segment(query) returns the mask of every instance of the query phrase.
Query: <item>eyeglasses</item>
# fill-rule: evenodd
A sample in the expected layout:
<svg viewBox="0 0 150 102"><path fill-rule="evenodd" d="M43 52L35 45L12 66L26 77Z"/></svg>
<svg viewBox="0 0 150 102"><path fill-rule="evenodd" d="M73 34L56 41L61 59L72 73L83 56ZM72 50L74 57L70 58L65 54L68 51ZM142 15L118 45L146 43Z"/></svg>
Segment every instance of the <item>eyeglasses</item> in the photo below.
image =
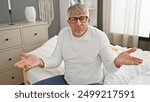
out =
<svg viewBox="0 0 150 102"><path fill-rule="evenodd" d="M88 17L86 16L82 16L78 17L70 17L69 20L72 24L76 24L78 20L79 19L81 23L85 23L86 22Z"/></svg>

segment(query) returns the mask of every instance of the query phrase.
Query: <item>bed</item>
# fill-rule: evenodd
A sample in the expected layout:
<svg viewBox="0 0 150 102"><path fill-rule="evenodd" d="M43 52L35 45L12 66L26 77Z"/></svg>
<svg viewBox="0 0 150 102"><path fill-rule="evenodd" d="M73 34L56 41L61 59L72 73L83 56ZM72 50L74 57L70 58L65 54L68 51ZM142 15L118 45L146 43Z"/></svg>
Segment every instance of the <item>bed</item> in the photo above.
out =
<svg viewBox="0 0 150 102"><path fill-rule="evenodd" d="M150 83L150 52L141 50L142 49L139 49L135 52L131 54L133 55L141 58L144 60L143 63L137 66L133 65L123 66L116 72L112 74L107 72L105 73L105 77L104 84L107 85L142 85L140 84L149 85ZM24 79L24 83L27 84L32 84L44 79L55 76L60 75L62 75L64 72L64 62L62 62L60 66L56 68L52 68L42 69L39 67L35 67L29 70L23 70ZM45 43L40 47L28 53L33 54L39 57L50 56L53 52L57 42L57 36L54 36ZM112 48L114 52L118 54L123 51L128 49L129 48L118 46L119 45L113 46L112 44Z"/></svg>

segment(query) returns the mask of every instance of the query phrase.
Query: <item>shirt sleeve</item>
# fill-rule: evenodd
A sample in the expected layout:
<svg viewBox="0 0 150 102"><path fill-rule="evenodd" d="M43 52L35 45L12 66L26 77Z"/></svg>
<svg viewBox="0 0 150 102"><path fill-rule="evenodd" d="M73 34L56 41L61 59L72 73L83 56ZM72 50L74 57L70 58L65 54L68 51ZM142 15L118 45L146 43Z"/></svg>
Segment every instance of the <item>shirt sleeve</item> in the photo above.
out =
<svg viewBox="0 0 150 102"><path fill-rule="evenodd" d="M113 73L117 71L119 69L115 66L114 61L117 56L117 55L112 49L110 45L109 39L108 38L104 32L103 34L101 34L100 50L99 55L102 60L103 63L106 69L109 73Z"/></svg>
<svg viewBox="0 0 150 102"><path fill-rule="evenodd" d="M57 40L57 43L54 51L52 55L53 56L44 57L46 58L40 58L42 59L44 63L44 67L46 68L47 67L58 67L61 63L63 59L62 56L62 52L63 40L63 36L59 33Z"/></svg>
<svg viewBox="0 0 150 102"><path fill-rule="evenodd" d="M117 56L117 54L113 52L112 48L110 46L106 46L108 47L103 48L100 52L99 54L106 69L109 73L113 73L117 71L119 69L115 66L114 61Z"/></svg>

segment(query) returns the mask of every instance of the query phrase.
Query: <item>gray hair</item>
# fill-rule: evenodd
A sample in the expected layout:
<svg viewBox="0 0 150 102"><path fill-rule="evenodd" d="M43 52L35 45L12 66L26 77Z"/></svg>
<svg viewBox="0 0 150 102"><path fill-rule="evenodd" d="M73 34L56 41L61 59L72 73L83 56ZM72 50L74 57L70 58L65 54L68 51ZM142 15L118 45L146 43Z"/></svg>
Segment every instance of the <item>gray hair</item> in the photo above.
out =
<svg viewBox="0 0 150 102"><path fill-rule="evenodd" d="M88 8L84 5L80 3L78 3L73 5L72 5L69 7L67 12L68 16L69 16L71 12L75 12L80 13L81 12L82 14L82 12L86 13L89 18L89 12Z"/></svg>

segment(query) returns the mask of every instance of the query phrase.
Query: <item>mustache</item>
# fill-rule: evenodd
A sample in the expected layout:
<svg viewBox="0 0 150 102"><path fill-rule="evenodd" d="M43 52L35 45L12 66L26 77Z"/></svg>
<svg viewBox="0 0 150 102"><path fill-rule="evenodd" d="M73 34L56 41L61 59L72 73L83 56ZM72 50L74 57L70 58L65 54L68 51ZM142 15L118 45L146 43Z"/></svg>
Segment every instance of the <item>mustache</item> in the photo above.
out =
<svg viewBox="0 0 150 102"><path fill-rule="evenodd" d="M80 27L74 29L77 30L84 30L83 26L82 28Z"/></svg>
<svg viewBox="0 0 150 102"><path fill-rule="evenodd" d="M75 29L83 29L85 27L83 26L76 26Z"/></svg>

